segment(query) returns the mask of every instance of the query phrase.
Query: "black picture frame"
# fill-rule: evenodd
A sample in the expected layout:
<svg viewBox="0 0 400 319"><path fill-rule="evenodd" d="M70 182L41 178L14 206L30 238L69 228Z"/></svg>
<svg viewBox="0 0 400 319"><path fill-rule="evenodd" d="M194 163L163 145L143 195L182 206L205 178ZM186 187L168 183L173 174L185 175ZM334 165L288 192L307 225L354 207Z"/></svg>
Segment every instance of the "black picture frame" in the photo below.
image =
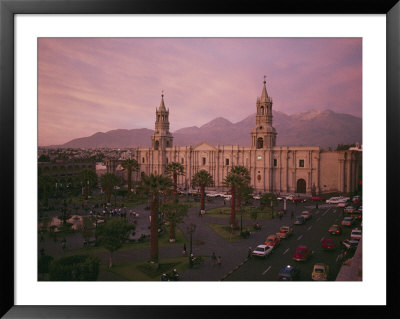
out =
<svg viewBox="0 0 400 319"><path fill-rule="evenodd" d="M283 314L281 306L270 306L266 313L264 307L240 306L66 306L41 306L15 305L14 268L14 204L15 169L14 142L15 121L14 114L14 19L16 14L144 14L328 14L385 14L387 23L387 81L386 118L387 130L386 151L387 187L386 207L387 213L387 273L390 278L381 278L387 282L387 306L313 306L313 308L296 306L285 307L285 317L289 314L299 316L313 315L310 311L321 311L320 315L351 317L363 315L382 316L386 318L400 316L396 303L398 294L396 290L399 276L395 272L396 262L394 253L397 249L398 238L394 237L397 210L395 204L399 157L399 135L400 84L399 80L400 16L400 5L397 0L319 0L248 1L244 2L219 1L169 1L139 0L133 1L113 0L56 0L50 1L28 0L0 0L1 42L0 60L1 64L0 77L0 180L2 185L1 200L2 207L1 256L1 315L5 318L132 318L185 317L196 318L214 314L223 318L229 315L242 316L260 312L270 316Z"/></svg>

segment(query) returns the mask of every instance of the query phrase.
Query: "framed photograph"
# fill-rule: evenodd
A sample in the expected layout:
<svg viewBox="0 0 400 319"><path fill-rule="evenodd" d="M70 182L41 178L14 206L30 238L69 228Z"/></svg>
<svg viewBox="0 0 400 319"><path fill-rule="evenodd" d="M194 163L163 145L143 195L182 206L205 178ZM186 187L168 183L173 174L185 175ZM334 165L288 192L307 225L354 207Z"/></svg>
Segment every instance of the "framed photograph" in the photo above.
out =
<svg viewBox="0 0 400 319"><path fill-rule="evenodd" d="M294 1L234 4L170 1L0 1L1 37L0 129L3 218L2 245L1 314L6 318L84 318L184 316L199 317L213 310L219 315L260 311L260 306L273 306L266 311L277 315L282 312L306 315L312 306L336 314L398 313L395 302L395 280L387 280L396 264L392 253L396 239L393 235L396 219L393 214L398 161L399 111L399 26L400 4L396 1L348 1L345 6L331 0L314 3ZM242 263L222 278L165 283L154 281L129 280L114 273L110 278L96 281L56 279L49 281L38 275L39 248L38 206L45 196L38 186L38 157L41 146L58 145L98 132L121 128L133 129L154 128L148 145L136 149L138 164L143 164L158 151L186 141L180 134L171 137L168 130L185 129L189 126L199 126L220 116L218 124L228 130L228 120L238 122L252 112L257 112L257 126L251 132L243 133L256 150L275 147L276 132L272 125L272 96L283 112L301 112L307 118L323 111L308 111L316 101L323 101L325 109L352 114L353 128L362 131L362 145L350 146L362 149L362 177L340 173L350 179L335 182L343 188L336 191L351 193L362 184L364 210L361 265L355 278L322 283L302 278L300 282L285 283L264 279L271 275L267 264L255 268L261 275L250 280L235 278L232 274ZM330 161L323 158L314 164L313 157L320 149L302 146L301 154L292 170L306 172L293 178L293 183L278 187L290 193L307 193L315 199L331 186L323 177L314 179L312 169L306 174L307 167ZM243 157L243 165L253 167L245 159L246 149L238 146L228 154L214 133L209 145L202 140L188 143L196 146L199 158L196 168L207 167L211 145L218 145L223 169L236 163L236 158ZM267 153L254 152L254 170L250 174L256 190L252 199L259 202L262 191L274 189L268 181L268 174L256 169ZM293 194L277 204L275 220L290 217L284 213L287 207L305 207L305 199ZM121 217L125 210L112 209L112 197L107 198L107 187L96 190L106 201L101 210ZM147 166L152 170L139 169L145 175L167 165L174 158L167 152L161 161ZM90 186L81 185L77 195L87 199L79 203L84 210L91 195ZM188 227L183 231L190 240L182 249L192 251L192 236L196 229ZM206 220L210 212L202 205L196 218ZM254 100L246 112L237 105L247 104L246 95ZM135 212L131 220L143 218L152 226L152 219ZM282 139L290 137L282 123L278 134ZM278 167L283 159L276 156L271 159L271 166ZM232 191L221 200L221 206L230 202ZM177 161L186 164L186 154L182 150ZM99 64L105 81L97 83ZM296 92L298 98L290 100L287 88ZM230 234L224 240L231 241L235 222L233 217ZM108 174L114 164L110 161L103 165ZM187 105L174 111L172 105L180 103ZM228 104L222 113L218 113L218 105ZM215 256L215 267L220 267L221 257ZM181 185L193 182L177 177ZM274 206L271 198L270 213L274 219ZM246 246L246 260L253 256ZM133 106L135 119L128 119ZM156 99L156 109L138 105L153 105ZM317 77L310 68L319 69ZM85 125L74 125L85 119ZM197 260L190 258L190 267ZM70 216L55 216L67 220ZM140 124L129 127L132 121Z"/></svg>

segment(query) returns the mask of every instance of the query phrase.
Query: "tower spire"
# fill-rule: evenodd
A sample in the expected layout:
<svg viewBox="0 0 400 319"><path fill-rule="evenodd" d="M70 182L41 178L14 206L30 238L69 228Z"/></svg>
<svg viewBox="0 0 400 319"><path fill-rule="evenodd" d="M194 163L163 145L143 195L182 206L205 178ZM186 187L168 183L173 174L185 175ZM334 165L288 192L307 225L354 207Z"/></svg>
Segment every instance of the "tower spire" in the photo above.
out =
<svg viewBox="0 0 400 319"><path fill-rule="evenodd" d="M159 110L162 111L166 111L166 110L163 97L164 97L164 90L162 90L161 99Z"/></svg>
<svg viewBox="0 0 400 319"><path fill-rule="evenodd" d="M262 91L261 98L260 97L261 102L267 102L268 94L267 95L266 84L266 76L264 75L263 87Z"/></svg>

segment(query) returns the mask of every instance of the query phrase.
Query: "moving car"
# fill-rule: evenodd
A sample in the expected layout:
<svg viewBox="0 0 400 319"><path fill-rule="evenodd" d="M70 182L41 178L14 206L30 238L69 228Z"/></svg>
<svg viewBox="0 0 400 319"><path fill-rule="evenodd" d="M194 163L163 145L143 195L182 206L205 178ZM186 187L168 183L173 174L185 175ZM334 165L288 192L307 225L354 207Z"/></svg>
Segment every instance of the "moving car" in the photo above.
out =
<svg viewBox="0 0 400 319"><path fill-rule="evenodd" d="M314 265L311 277L312 277L312 280L321 281L326 281L328 277L329 271L329 266L323 263L318 263Z"/></svg>
<svg viewBox="0 0 400 319"><path fill-rule="evenodd" d="M351 231L351 233L350 238L356 240L360 240L362 236L362 231L360 229L356 228Z"/></svg>
<svg viewBox="0 0 400 319"><path fill-rule="evenodd" d="M353 205L349 205L345 207L344 210L345 213L353 213L357 208L357 206Z"/></svg>
<svg viewBox="0 0 400 319"><path fill-rule="evenodd" d="M298 246L295 250L293 257L293 260L298 261L304 261L308 259L312 254L312 252L307 246L301 245L303 246Z"/></svg>
<svg viewBox="0 0 400 319"><path fill-rule="evenodd" d="M294 224L299 225L304 223L305 222L305 218L302 216L297 216L295 220Z"/></svg>
<svg viewBox="0 0 400 319"><path fill-rule="evenodd" d="M272 247L265 245L258 245L252 253L253 256L261 257L265 258L267 256L272 253L273 247Z"/></svg>
<svg viewBox="0 0 400 319"><path fill-rule="evenodd" d="M266 245L270 247L274 248L278 246L280 242L280 238L279 238L275 235L270 235L266 238L265 245Z"/></svg>
<svg viewBox="0 0 400 319"><path fill-rule="evenodd" d="M286 281L292 281L297 279L299 275L299 269L296 268L296 267L289 265L288 265L281 268L277 276L278 281L279 280Z"/></svg>
<svg viewBox="0 0 400 319"><path fill-rule="evenodd" d="M342 233L342 229L339 225L335 224L333 224L328 230L328 232L332 235L338 235Z"/></svg>
<svg viewBox="0 0 400 319"><path fill-rule="evenodd" d="M276 235L277 237L283 239L281 238L286 238L292 235L293 231L293 227L289 226L281 226L279 232L276 233Z"/></svg>
<svg viewBox="0 0 400 319"><path fill-rule="evenodd" d="M326 237L321 240L321 247L325 250L334 250L335 248L335 244L334 240L328 237Z"/></svg>
<svg viewBox="0 0 400 319"><path fill-rule="evenodd" d="M341 225L344 226L353 226L354 222L354 218L352 217L346 217L342 220Z"/></svg>
<svg viewBox="0 0 400 319"><path fill-rule="evenodd" d="M312 213L309 211L303 211L300 216L303 216L305 220L308 220L312 218Z"/></svg>
<svg viewBox="0 0 400 319"><path fill-rule="evenodd" d="M342 241L342 245L347 249L353 249L355 250L358 246L359 240L349 239L345 239L347 240Z"/></svg>
<svg viewBox="0 0 400 319"><path fill-rule="evenodd" d="M362 218L362 212L358 210L353 211L350 215L350 217L352 217L356 220L361 220Z"/></svg>

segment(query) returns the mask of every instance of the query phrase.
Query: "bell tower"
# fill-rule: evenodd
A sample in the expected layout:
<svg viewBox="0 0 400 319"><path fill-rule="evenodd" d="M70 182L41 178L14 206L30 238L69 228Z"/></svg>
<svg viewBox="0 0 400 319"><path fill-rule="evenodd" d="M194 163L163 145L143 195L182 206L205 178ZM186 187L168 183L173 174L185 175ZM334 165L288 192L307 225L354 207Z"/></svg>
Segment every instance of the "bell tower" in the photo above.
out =
<svg viewBox="0 0 400 319"><path fill-rule="evenodd" d="M256 117L256 127L253 128L251 133L252 141L252 147L258 149L262 149L271 148L276 145L276 139L277 133L275 129L272 125L272 108L273 102L271 97L269 97L266 88L266 80L264 75L263 87L261 97L258 97L256 103L257 112Z"/></svg>
<svg viewBox="0 0 400 319"><path fill-rule="evenodd" d="M164 95L162 92L160 105L158 109L156 109L156 115L155 130L151 137L152 145L153 150L164 150L173 146L173 137L169 130L170 123L169 122L169 108L168 111L165 107L164 99Z"/></svg>

